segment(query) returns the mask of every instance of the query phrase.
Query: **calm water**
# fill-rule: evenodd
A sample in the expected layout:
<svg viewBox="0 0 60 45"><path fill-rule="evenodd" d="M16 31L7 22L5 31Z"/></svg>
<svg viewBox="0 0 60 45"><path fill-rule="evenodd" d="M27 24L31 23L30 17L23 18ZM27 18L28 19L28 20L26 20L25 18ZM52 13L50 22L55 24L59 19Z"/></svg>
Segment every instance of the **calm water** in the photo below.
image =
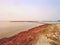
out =
<svg viewBox="0 0 60 45"><path fill-rule="evenodd" d="M29 22L31 23L28 22L0 22L0 38L13 36L13 35L18 33L22 31L25 31L29 29L37 26L41 25L43 24L33 23Z"/></svg>

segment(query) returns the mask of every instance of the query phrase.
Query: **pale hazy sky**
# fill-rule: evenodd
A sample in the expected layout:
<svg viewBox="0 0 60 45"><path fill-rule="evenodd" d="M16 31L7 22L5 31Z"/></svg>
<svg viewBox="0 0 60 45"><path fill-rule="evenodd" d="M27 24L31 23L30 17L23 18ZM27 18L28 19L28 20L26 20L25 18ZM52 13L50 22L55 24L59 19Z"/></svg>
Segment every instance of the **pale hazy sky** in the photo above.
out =
<svg viewBox="0 0 60 45"><path fill-rule="evenodd" d="M60 18L60 0L0 0L0 20L32 20L36 21L37 19L37 21L46 20L59 20Z"/></svg>

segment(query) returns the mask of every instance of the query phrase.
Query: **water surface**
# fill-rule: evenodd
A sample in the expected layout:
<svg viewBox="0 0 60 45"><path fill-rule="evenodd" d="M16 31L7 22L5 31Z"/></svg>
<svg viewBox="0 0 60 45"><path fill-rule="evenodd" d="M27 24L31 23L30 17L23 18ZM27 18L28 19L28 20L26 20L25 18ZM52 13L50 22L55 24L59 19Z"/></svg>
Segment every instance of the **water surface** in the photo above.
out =
<svg viewBox="0 0 60 45"><path fill-rule="evenodd" d="M37 26L42 25L42 24L37 23L25 22L0 22L0 38L13 36L14 35L18 33L23 31L27 31L27 30Z"/></svg>

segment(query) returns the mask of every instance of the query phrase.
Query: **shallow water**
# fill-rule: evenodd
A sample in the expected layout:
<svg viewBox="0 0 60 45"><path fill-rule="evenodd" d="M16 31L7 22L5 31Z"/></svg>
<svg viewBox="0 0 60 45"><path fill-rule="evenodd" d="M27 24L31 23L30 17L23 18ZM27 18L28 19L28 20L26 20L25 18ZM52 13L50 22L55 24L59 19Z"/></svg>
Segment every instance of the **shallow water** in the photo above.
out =
<svg viewBox="0 0 60 45"><path fill-rule="evenodd" d="M0 38L13 36L14 35L22 31L27 31L27 30L37 26L41 25L43 24L34 23L30 23L32 22L28 23L30 22L0 22Z"/></svg>

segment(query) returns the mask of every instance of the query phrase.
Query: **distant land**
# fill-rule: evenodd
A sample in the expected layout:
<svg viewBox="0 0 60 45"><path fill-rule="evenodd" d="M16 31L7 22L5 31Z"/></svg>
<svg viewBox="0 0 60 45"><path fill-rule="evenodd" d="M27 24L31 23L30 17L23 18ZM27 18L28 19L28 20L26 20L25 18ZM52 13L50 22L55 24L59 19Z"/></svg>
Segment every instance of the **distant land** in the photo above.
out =
<svg viewBox="0 0 60 45"><path fill-rule="evenodd" d="M45 24L58 24L56 23L60 24L60 20L56 21L9 21L12 22L29 22L34 23Z"/></svg>
<svg viewBox="0 0 60 45"><path fill-rule="evenodd" d="M58 21L9 21L12 22L60 22L60 20L56 20Z"/></svg>
<svg viewBox="0 0 60 45"><path fill-rule="evenodd" d="M48 20L50 21L16 21L12 20L14 21L0 21L1 22L23 22L34 23L45 24L53 24L51 23L55 24L53 23L59 23L60 25L60 20L52 21Z"/></svg>
<svg viewBox="0 0 60 45"><path fill-rule="evenodd" d="M36 21L28 21L30 20L25 21L15 20L6 21L8 20L0 20L0 22L60 22L60 20L48 20Z"/></svg>

